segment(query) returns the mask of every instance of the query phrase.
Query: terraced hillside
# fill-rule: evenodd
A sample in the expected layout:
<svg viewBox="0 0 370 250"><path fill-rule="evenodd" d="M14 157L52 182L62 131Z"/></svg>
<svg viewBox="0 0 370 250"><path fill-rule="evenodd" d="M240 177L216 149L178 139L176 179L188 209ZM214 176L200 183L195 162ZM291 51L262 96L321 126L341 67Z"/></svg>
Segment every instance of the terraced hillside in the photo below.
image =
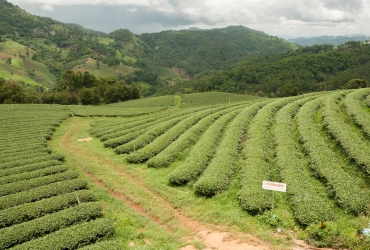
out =
<svg viewBox="0 0 370 250"><path fill-rule="evenodd" d="M94 243L114 233L114 222L108 218L100 218L102 214L102 206L95 201L93 193L86 189L87 182L78 177L78 173L69 170L63 165L64 155L52 153L47 147L46 142L51 136L56 127L64 120L70 116L70 112L61 106L33 105L0 105L1 118L0 125L0 211L0 249L73 249ZM117 248L116 244L109 242L99 243L111 249Z"/></svg>
<svg viewBox="0 0 370 250"><path fill-rule="evenodd" d="M364 89L315 93L287 98L269 99L219 93L195 94L143 99L124 103L83 109L75 106L35 105L0 105L1 118L0 169L0 248L30 249L37 244L45 249L52 244L58 249L77 249L87 244L100 242L86 249L108 249L134 247L141 249L177 249L186 246L198 249L217 247L206 238L215 231L227 232L240 242L251 243L251 239L269 249L305 248L295 243L298 237L313 245L355 249L369 249L370 238L361 236L361 230L367 227L370 210L370 110L369 105L370 89ZM287 183L287 193L274 192L262 189L263 180ZM66 238L72 229L76 234L71 240ZM90 141L80 143L77 139L91 137ZM111 217L115 220L115 235Z"/></svg>
<svg viewBox="0 0 370 250"><path fill-rule="evenodd" d="M313 94L276 100L254 101L212 106L204 105L198 108L182 109L165 116L133 118L123 121L117 119L113 120L96 121L90 131L92 135L100 139L106 147L110 147L118 154L123 154L127 164L145 164L150 168L156 168L158 172L167 173L168 185L186 190L192 190L197 195L208 197L218 196L230 188L231 183L237 181L238 190L235 198L243 209L253 214L264 213L272 209L271 192L261 188L263 180L287 183L287 194L281 197L289 208L296 223L313 231L312 225L322 222L334 223L345 214L351 214L353 220L369 214L370 204L369 168L370 164L370 142L369 138L370 114L365 99L370 93L369 88L360 90ZM162 169L167 167L171 168L170 172Z"/></svg>

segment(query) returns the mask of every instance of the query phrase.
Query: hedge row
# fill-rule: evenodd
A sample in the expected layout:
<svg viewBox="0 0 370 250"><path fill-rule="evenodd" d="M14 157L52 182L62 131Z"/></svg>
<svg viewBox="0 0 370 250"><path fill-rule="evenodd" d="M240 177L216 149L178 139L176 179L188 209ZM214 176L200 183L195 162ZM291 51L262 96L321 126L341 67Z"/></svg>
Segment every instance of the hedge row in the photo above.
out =
<svg viewBox="0 0 370 250"><path fill-rule="evenodd" d="M94 133L90 133L94 136L97 137L101 137L105 135L136 127L147 124L147 123L157 121L155 120L162 119L163 121L162 117L170 116L174 118L177 117L190 114L201 110L207 109L209 107L202 107L191 110L187 110L178 112L173 112L173 115L169 114L164 114L160 116L153 116L148 118L142 119L135 119L134 121L125 123L126 124L118 125L106 130L102 129L98 132Z"/></svg>
<svg viewBox="0 0 370 250"><path fill-rule="evenodd" d="M80 247L88 245L102 239L106 238L114 233L114 222L112 219L103 218L88 222L87 222L66 228L60 230L49 234L43 237L15 246L12 250L28 250L32 249L45 250L51 250L49 249L57 250L76 249Z"/></svg>
<svg viewBox="0 0 370 250"><path fill-rule="evenodd" d="M114 149L114 151L118 154L122 154L127 153L138 150L151 142L160 135L164 133L167 130L189 116L191 115L187 115L186 117L182 116L160 123L148 130L143 134L135 139L125 144L119 146Z"/></svg>
<svg viewBox="0 0 370 250"><path fill-rule="evenodd" d="M8 158L14 159L16 157L20 157L20 156L24 157L28 157L29 155L38 154L39 156L44 155L50 154L51 152L52 151L48 148L39 147L41 148L36 148L28 150L23 150L21 155L19 152L11 152L6 154L2 154L0 151L1 162L5 162L8 161Z"/></svg>
<svg viewBox="0 0 370 250"><path fill-rule="evenodd" d="M146 146L139 150L127 156L126 160L129 162L134 163L144 162L145 161L157 154L178 138L182 134L203 118L225 108L223 107L218 107L216 108L210 109L203 111L198 112L191 116L183 120L158 137L152 142ZM239 108L239 107L234 108L229 111Z"/></svg>
<svg viewBox="0 0 370 250"><path fill-rule="evenodd" d="M0 249L5 249L45 235L46 234L57 231L61 229L66 228L79 223L89 221L98 217L102 215L102 206L98 203L82 203L82 204L50 214L44 216L33 220L12 226L0 229Z"/></svg>
<svg viewBox="0 0 370 250"><path fill-rule="evenodd" d="M159 123L167 121L174 118L177 118L183 115L187 115L192 112L191 111L187 111L185 112L177 113L174 115L165 117L146 124L140 125L142 126L133 127L129 129L122 131L118 132L123 134L122 135L118 137L109 139L103 142L105 147L110 147L114 148L133 140L139 136L143 134L149 129L154 126L159 124Z"/></svg>
<svg viewBox="0 0 370 250"><path fill-rule="evenodd" d="M40 144L36 145L32 145L24 146L21 148L12 149L8 149L0 150L0 157L7 156L14 156L19 155L20 152L25 153L37 151L42 151L48 153L52 152L51 151L50 149L45 147L45 145L41 145Z"/></svg>
<svg viewBox="0 0 370 250"><path fill-rule="evenodd" d="M0 228L9 226L27 221L61 210L65 209L69 207L74 206L82 202L89 202L94 200L94 197L91 191L87 190L80 190L78 191L69 193L56 196L50 198L44 199L34 202L24 204L14 207L10 208L0 211Z"/></svg>
<svg viewBox="0 0 370 250"><path fill-rule="evenodd" d="M238 156L238 149L240 145L240 141L247 127L249 122L252 118L265 103L259 103L246 108L233 119L228 126L220 144L218 147L214 157L207 168L194 186L197 193L207 196L212 196L228 188L231 179L236 170L236 160Z"/></svg>
<svg viewBox="0 0 370 250"><path fill-rule="evenodd" d="M366 96L370 96L370 89L360 89L355 91L354 91L346 96L343 103L346 108L347 113L352 117L356 124L358 124L367 135L369 138L370 136L370 116L368 112L362 107L361 102Z"/></svg>
<svg viewBox="0 0 370 250"><path fill-rule="evenodd" d="M237 115L240 110L238 110L224 115L220 118L215 121L205 132L194 146L186 159L185 163L179 166L170 174L169 178L170 182L178 184L183 184L193 179L202 173L207 167L209 161L213 156L217 146L218 141L221 137L227 123Z"/></svg>
<svg viewBox="0 0 370 250"><path fill-rule="evenodd" d="M96 125L91 129L90 130L90 134L94 136L95 137L99 138L108 134L115 133L115 132L127 129L138 126L154 121L160 117L157 116L153 116L148 118L142 119L137 119L123 123L117 124L113 124L109 127L105 128L105 126L100 124Z"/></svg>
<svg viewBox="0 0 370 250"><path fill-rule="evenodd" d="M77 190L85 188L87 186L87 182L83 180L79 179L70 180L59 182L53 183L48 185L36 188L13 194L0 197L0 209L4 209L20 205L26 203L37 201L42 199L67 193Z"/></svg>
<svg viewBox="0 0 370 250"><path fill-rule="evenodd" d="M119 127L114 128L117 130L115 132L111 132L104 135L100 137L100 141L105 141L118 138L127 134L137 132L138 130L147 129L152 126L165 121L181 116L182 113L173 115L163 115L159 117L158 116L154 117L148 121L146 121L141 124L130 124L130 128L126 126L126 130L119 126Z"/></svg>
<svg viewBox="0 0 370 250"><path fill-rule="evenodd" d="M293 123L292 118L303 104L312 99L311 97L299 100L287 105L277 112L274 133L276 148L276 163L280 170L283 182L287 183L287 192L290 196L295 218L303 225L308 225L315 222L325 221L333 219L334 215L330 206L326 199L317 194L316 190L310 180L312 177L307 165L306 159L301 151L300 151L298 143L293 137L293 130L292 132Z"/></svg>
<svg viewBox="0 0 370 250"><path fill-rule="evenodd" d="M248 136L246 145L243 154L245 155L246 159L241 171L241 188L238 193L238 197L241 207L247 210L255 212L261 212L271 207L271 196L268 191L261 188L262 182L264 180L269 180L269 157L270 159L269 151L270 141L269 137L270 129L273 123L274 116L278 109L291 102L294 98L285 98L268 104L259 110L249 128L247 134Z"/></svg>
<svg viewBox="0 0 370 250"><path fill-rule="evenodd" d="M19 147L19 145L11 146L13 145L2 145L4 146L0 148L0 155L4 154L15 153L21 153L25 151L34 150L38 150L42 148L46 148L47 145L46 142L40 141L33 143L29 143L26 141L24 141L22 147Z"/></svg>
<svg viewBox="0 0 370 250"><path fill-rule="evenodd" d="M17 142L13 141L9 142L10 143L5 143L2 145L0 145L0 151L8 150L9 151L16 152L14 151L22 152L22 147L37 146L46 146L47 142L47 140L42 140L41 138L37 137L38 138L33 138L26 140L18 140Z"/></svg>
<svg viewBox="0 0 370 250"><path fill-rule="evenodd" d="M26 172L19 174L12 175L10 176L0 177L0 185L8 184L9 183L17 182L25 180L29 180L34 178L46 176L58 173L65 172L68 168L64 166L53 166L51 167L50 167L34 171Z"/></svg>
<svg viewBox="0 0 370 250"><path fill-rule="evenodd" d="M8 176L13 175L25 173L38 170L45 168L49 168L48 167L61 165L64 163L63 162L56 160L52 160L50 161L46 161L23 166L5 169L0 169L0 177Z"/></svg>
<svg viewBox="0 0 370 250"><path fill-rule="evenodd" d="M149 129L145 128L134 132L128 133L124 135L117 138L108 140L103 143L105 147L115 148L119 146L127 143L135 139L146 132Z"/></svg>
<svg viewBox="0 0 370 250"><path fill-rule="evenodd" d="M155 168L162 167L166 167L170 165L175 159L177 155L187 148L196 143L201 134L213 124L215 120L216 120L223 115L229 110L227 109L220 111L206 117L200 121L181 135L180 137L157 155L149 160L147 163L149 167L153 167Z"/></svg>
<svg viewBox="0 0 370 250"><path fill-rule="evenodd" d="M370 197L345 170L346 166L338 160L339 157L329 147L321 136L319 128L314 120L316 113L323 101L322 97L304 104L297 114L297 122L299 137L300 140L303 144L304 149L309 156L310 166L321 178L325 179L330 194L334 196L337 203L344 208L354 212L355 213L362 213L367 209L366 207L370 201Z"/></svg>
<svg viewBox="0 0 370 250"><path fill-rule="evenodd" d="M17 160L31 159L29 158L35 159L37 158L46 156L50 155L50 154L43 152L35 151L33 152L29 152L26 154L21 154L10 156L5 156L0 159L0 164L5 164L9 162L13 162L15 160L19 161Z"/></svg>
<svg viewBox="0 0 370 250"><path fill-rule="evenodd" d="M103 241L90 245L89 245L78 249L81 250L122 250L123 248L117 243L113 241Z"/></svg>
<svg viewBox="0 0 370 250"><path fill-rule="evenodd" d="M3 196L35 188L51 184L52 183L68 180L73 179L78 177L78 173L74 172L66 172L62 173L59 173L27 180L16 182L5 184L0 186L0 196Z"/></svg>
<svg viewBox="0 0 370 250"><path fill-rule="evenodd" d="M349 156L356 161L356 163L360 166L370 175L370 144L368 139L362 137L357 133L353 131L352 126L344 122L340 115L340 109L336 102L336 100L342 96L338 94L327 97L325 100L322 114L324 119L323 122L325 126L331 135L338 141Z"/></svg>
<svg viewBox="0 0 370 250"><path fill-rule="evenodd" d="M33 164L36 162L40 162L54 160L58 160L62 161L64 160L64 156L60 154L51 154L53 155L48 155L41 157L31 158L27 159L15 160L14 161L2 164L0 164L0 169L12 168L15 167Z"/></svg>

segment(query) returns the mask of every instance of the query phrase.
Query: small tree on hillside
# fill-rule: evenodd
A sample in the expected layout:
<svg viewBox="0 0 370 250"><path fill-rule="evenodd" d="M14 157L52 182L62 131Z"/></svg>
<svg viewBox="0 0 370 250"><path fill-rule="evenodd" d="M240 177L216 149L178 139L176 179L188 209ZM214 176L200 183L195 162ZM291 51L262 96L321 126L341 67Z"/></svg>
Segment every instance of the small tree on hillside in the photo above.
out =
<svg viewBox="0 0 370 250"><path fill-rule="evenodd" d="M369 82L367 80L363 79L353 79L349 81L344 87L344 88L349 89L365 88L369 86Z"/></svg>
<svg viewBox="0 0 370 250"><path fill-rule="evenodd" d="M91 88L83 88L80 93L80 95L81 103L84 105L97 105L100 103L100 99L99 95L94 92Z"/></svg>

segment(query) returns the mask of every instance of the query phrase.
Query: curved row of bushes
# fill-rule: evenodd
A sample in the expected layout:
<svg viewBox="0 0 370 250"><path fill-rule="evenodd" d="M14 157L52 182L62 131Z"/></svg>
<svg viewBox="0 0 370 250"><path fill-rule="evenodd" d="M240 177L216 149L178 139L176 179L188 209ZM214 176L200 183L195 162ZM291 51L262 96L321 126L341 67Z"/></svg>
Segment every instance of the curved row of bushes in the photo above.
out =
<svg viewBox="0 0 370 250"><path fill-rule="evenodd" d="M46 176L59 173L65 172L68 168L64 166L52 166L50 167L49 167L33 171L30 171L18 174L10 175L11 176L0 177L0 185L27 180L33 179L34 178Z"/></svg>
<svg viewBox="0 0 370 250"><path fill-rule="evenodd" d="M89 202L94 200L93 194L88 190L79 190L77 191L59 195L49 198L29 203L22 204L17 206L6 209L0 211L0 228L1 228L24 222L30 220L41 217L48 214L79 204L81 202Z"/></svg>
<svg viewBox="0 0 370 250"><path fill-rule="evenodd" d="M114 233L114 220L105 218L101 218L90 222L81 223L74 226L68 227L46 235L46 236L41 237L13 247L12 250L31 250L29 249L48 250L52 249L55 250L75 249L89 244L94 243L99 240L106 238Z"/></svg>
<svg viewBox="0 0 370 250"><path fill-rule="evenodd" d="M169 178L170 182L178 184L183 184L187 182L201 174L207 167L209 161L213 156L217 146L218 142L221 137L224 130L229 121L233 119L241 110L241 107L240 109L224 115L218 119L208 128L195 145L190 152L184 163L176 168L170 175Z"/></svg>
<svg viewBox="0 0 370 250"><path fill-rule="evenodd" d="M330 220L334 218L332 208L329 204L328 201L318 194L311 181L312 176L308 168L308 162L299 148L298 142L293 137L293 123L292 118L303 104L313 99L312 97L308 97L289 104L285 106L277 112L276 118L276 122L274 130L274 135L276 147L276 163L280 170L282 180L288 185L287 192L289 194L291 203L295 218L303 225L308 225L317 222Z"/></svg>
<svg viewBox="0 0 370 250"><path fill-rule="evenodd" d="M28 165L33 164L36 162L40 162L54 160L60 160L60 161L64 160L64 156L60 154L53 154L51 155L47 155L40 157L33 158L29 158L18 160L14 160L14 161L1 164L0 165L0 169L3 169L16 167Z"/></svg>
<svg viewBox="0 0 370 250"><path fill-rule="evenodd" d="M258 111L265 103L259 103L246 108L245 108L231 121L225 132L220 144L217 148L216 152L209 165L202 175L194 185L196 192L206 196L212 196L224 190L228 187L232 177L236 170L236 161L238 154L238 150L242 137L249 122Z"/></svg>
<svg viewBox="0 0 370 250"><path fill-rule="evenodd" d="M192 115L185 115L187 116L182 116L166 121L162 122L146 131L146 132L133 140L125 144L119 146L114 149L114 150L117 154L121 154L128 153L135 151L145 146L154 140L160 135L164 133L166 131L173 126L177 124L184 119L185 119L191 116Z"/></svg>
<svg viewBox="0 0 370 250"><path fill-rule="evenodd" d="M131 154L126 158L128 162L136 163L145 161L150 158L157 154L174 141L182 134L196 123L205 117L225 108L223 107L218 107L216 108L208 109L204 111L200 111L185 119L171 128L163 134L158 137L152 142L146 146L139 150ZM231 111L239 108L239 106L227 109L231 112Z"/></svg>
<svg viewBox="0 0 370 250"><path fill-rule="evenodd" d="M48 161L40 162L28 165L10 168L4 169L0 169L0 177L2 177L19 174L25 173L51 167L54 166L62 165L64 163L58 160L50 160L52 161Z"/></svg>
<svg viewBox="0 0 370 250"><path fill-rule="evenodd" d="M346 112L352 117L356 124L358 124L367 135L370 139L370 118L369 113L365 111L361 104L361 101L367 97L365 96L370 96L370 89L361 89L354 91L346 96L343 103L346 109Z"/></svg>
<svg viewBox="0 0 370 250"><path fill-rule="evenodd" d="M336 153L331 150L322 137L318 127L314 120L317 111L320 107L324 99L319 98L303 105L297 114L297 122L299 137L300 140L303 144L304 149L308 155L310 160L310 167L322 178L326 181L329 193L333 195L336 201L340 206L357 214L365 211L369 203L369 194L362 190L362 189L354 179L344 170L346 166L338 160Z"/></svg>
<svg viewBox="0 0 370 250"><path fill-rule="evenodd" d="M177 140L172 143L162 151L147 162L148 166L156 168L161 167L166 167L170 165L175 159L177 155L187 148L196 143L196 142L204 131L209 127L220 117L226 113L230 109L226 109L214 113L204 118L181 135L179 136Z"/></svg>
<svg viewBox="0 0 370 250"><path fill-rule="evenodd" d="M29 241L36 237L41 237L46 234L51 233L70 226L84 222L89 221L98 217L102 214L102 208L100 204L96 203L82 203L82 204L37 218L23 223L0 229L0 249L6 249L13 246Z"/></svg>
<svg viewBox="0 0 370 250"><path fill-rule="evenodd" d="M331 135L335 137L345 151L351 158L355 160L357 164L363 168L370 175L370 144L368 140L364 138L361 138L361 135L353 131L351 126L344 122L340 115L340 109L337 104L337 100L338 100L342 97L341 93L326 98L324 102L323 111L322 113L323 117L323 122L325 126Z"/></svg>
<svg viewBox="0 0 370 250"><path fill-rule="evenodd" d="M4 196L0 197L0 209L8 208L20 205L25 203L32 202L58 195L70 192L77 190L86 188L87 182L83 180L79 179L70 180L59 182L54 183L44 186L24 191L17 193Z"/></svg>
<svg viewBox="0 0 370 250"><path fill-rule="evenodd" d="M247 133L248 136L246 145L243 153L246 158L245 165L244 163L241 172L241 188L238 193L238 197L240 204L244 209L255 212L256 211L261 212L271 207L271 204L269 192L261 188L263 180L270 180L269 175L269 162L270 158L269 151L270 140L269 138L270 128L273 123L275 114L280 108L294 100L293 98L288 98L280 100L268 104L259 110L251 123Z"/></svg>
<svg viewBox="0 0 370 250"><path fill-rule="evenodd" d="M74 172L66 172L62 173L59 173L47 176L40 177L22 181L5 184L0 186L0 196L3 196L12 194L27 190L31 190L31 189L44 186L49 184L67 180L74 179L78 177L78 173Z"/></svg>

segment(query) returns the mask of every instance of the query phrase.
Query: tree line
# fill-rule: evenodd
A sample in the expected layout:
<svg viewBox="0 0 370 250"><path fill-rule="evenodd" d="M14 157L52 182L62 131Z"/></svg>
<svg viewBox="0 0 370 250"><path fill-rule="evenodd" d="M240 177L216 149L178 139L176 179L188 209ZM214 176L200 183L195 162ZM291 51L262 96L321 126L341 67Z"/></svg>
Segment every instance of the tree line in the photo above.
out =
<svg viewBox="0 0 370 250"><path fill-rule="evenodd" d="M55 87L47 91L40 89L37 91L27 91L19 84L13 81L7 81L0 77L0 104L11 103L37 103L60 104L67 105L72 104L93 105L106 104L125 101L135 99L139 99L141 95L138 87L133 84L127 84L122 80L118 80L115 78L97 78L88 72L76 72L70 70L63 72L61 79L57 81Z"/></svg>
<svg viewBox="0 0 370 250"><path fill-rule="evenodd" d="M292 96L310 92L340 89L355 86L347 83L353 79L362 79L367 82L370 81L370 45L359 42L351 41L337 47L330 45L317 45L306 47L293 51L283 53L267 55L262 55L250 58L231 66L224 70L216 71L202 78L191 81L181 85L161 90L167 94L178 92L184 93L195 92L218 91L276 97ZM366 86L366 85L358 83L357 86Z"/></svg>

